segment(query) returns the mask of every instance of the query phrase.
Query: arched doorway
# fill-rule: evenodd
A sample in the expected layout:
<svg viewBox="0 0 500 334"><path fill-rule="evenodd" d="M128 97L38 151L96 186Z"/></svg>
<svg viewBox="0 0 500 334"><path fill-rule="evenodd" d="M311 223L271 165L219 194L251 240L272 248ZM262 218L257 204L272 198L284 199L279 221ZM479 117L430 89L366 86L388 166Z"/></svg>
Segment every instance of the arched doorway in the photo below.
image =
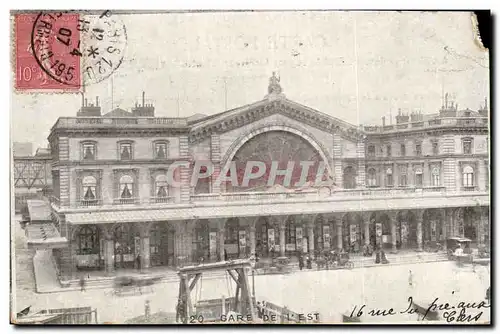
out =
<svg viewBox="0 0 500 334"><path fill-rule="evenodd" d="M210 238L209 234L210 230L209 221L205 219L198 221L196 225L195 230L193 242L193 257L194 255L193 262L200 262L201 260L205 261L210 258L210 249L209 251Z"/></svg>
<svg viewBox="0 0 500 334"><path fill-rule="evenodd" d="M137 255L139 255L139 240L137 240L135 233L136 232L132 224L119 224L114 230L114 245L115 267L117 269L130 268L134 268Z"/></svg>
<svg viewBox="0 0 500 334"><path fill-rule="evenodd" d="M231 182L224 182L222 188L228 192L251 191L267 191L282 187L287 188L303 187L302 182L305 181L306 186L314 184L320 165L323 160L321 155L317 149L312 146L309 142L300 136L291 132L285 131L269 131L258 134L243 144L238 150L232 159L236 167L238 185L231 184ZM250 179L247 184L243 184L247 162L256 162L263 163L265 167L265 173L260 177L256 179ZM286 170L289 163L293 163L293 168L290 177L283 175L278 175L273 179L269 176L273 163L278 170ZM312 163L305 175L305 180L302 179L302 167L301 163L306 161ZM325 168L323 175L323 180L328 180L328 168ZM255 167L251 170L254 174L258 171L259 167ZM230 177L230 169L225 176Z"/></svg>
<svg viewBox="0 0 500 334"><path fill-rule="evenodd" d="M349 166L344 169L343 176L343 187L346 189L352 189L356 188L356 173L355 169L351 166Z"/></svg>
<svg viewBox="0 0 500 334"><path fill-rule="evenodd" d="M474 244L477 242L477 228L479 221L480 218L478 213L474 208L468 207L464 209L464 237L467 238L471 239Z"/></svg>
<svg viewBox="0 0 500 334"><path fill-rule="evenodd" d="M100 235L98 225L83 225L77 232L75 236L76 252L76 265L77 269L100 269L103 265L103 256L100 241Z"/></svg>
<svg viewBox="0 0 500 334"><path fill-rule="evenodd" d="M164 222L159 222L152 225L150 231L150 260L151 266L168 266L173 265L174 261L174 235L175 233L168 223Z"/></svg>

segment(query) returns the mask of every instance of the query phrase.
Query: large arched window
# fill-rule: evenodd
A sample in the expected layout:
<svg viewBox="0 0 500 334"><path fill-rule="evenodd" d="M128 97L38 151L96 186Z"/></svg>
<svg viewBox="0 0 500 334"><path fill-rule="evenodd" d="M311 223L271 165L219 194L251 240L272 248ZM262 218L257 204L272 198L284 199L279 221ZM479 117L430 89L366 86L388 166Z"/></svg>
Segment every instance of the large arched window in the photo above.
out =
<svg viewBox="0 0 500 334"><path fill-rule="evenodd" d="M155 188L155 194L156 202L166 202L168 195L168 187L166 175L162 174L156 176L155 181L155 185L154 190Z"/></svg>
<svg viewBox="0 0 500 334"><path fill-rule="evenodd" d="M440 186L440 168L438 167L434 167L432 170L431 175L432 173L432 186L436 187Z"/></svg>
<svg viewBox="0 0 500 334"><path fill-rule="evenodd" d="M78 251L78 255L99 254L99 235L97 226L93 225L83 226L78 233L77 238Z"/></svg>
<svg viewBox="0 0 500 334"><path fill-rule="evenodd" d="M465 166L463 169L463 177L462 175L463 185L465 187L473 187L474 185L474 169L470 166Z"/></svg>
<svg viewBox="0 0 500 334"><path fill-rule="evenodd" d="M370 168L368 171L368 185L369 187L373 187L377 186L376 171L374 168Z"/></svg>
<svg viewBox="0 0 500 334"><path fill-rule="evenodd" d="M97 186L97 181L95 177L93 176L85 176L82 181L82 195L83 193L82 204L85 205L96 205L97 203L97 194L96 190Z"/></svg>
<svg viewBox="0 0 500 334"><path fill-rule="evenodd" d="M120 189L119 188L120 194L120 199L122 203L126 203L131 202L133 201L134 193L134 182L133 178L129 175L124 175L122 176L121 176L119 181Z"/></svg>

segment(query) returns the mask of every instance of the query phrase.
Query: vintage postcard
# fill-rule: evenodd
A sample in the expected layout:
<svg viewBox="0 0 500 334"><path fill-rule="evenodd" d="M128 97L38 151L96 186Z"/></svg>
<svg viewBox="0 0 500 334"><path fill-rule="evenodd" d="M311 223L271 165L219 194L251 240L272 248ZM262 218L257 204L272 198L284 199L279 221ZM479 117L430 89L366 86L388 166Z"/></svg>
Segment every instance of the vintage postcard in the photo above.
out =
<svg viewBox="0 0 500 334"><path fill-rule="evenodd" d="M490 126L490 86L489 51L482 43L473 12L365 11L107 11L11 11L11 142L12 148L11 169L11 324L40 324L399 324L486 325L491 321Z"/></svg>

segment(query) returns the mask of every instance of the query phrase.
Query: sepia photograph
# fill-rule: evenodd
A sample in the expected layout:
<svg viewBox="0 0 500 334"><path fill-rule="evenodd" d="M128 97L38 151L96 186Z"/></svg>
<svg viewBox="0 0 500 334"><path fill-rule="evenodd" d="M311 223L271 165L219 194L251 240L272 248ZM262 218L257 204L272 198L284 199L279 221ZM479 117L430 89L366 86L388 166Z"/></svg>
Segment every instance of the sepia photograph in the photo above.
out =
<svg viewBox="0 0 500 334"><path fill-rule="evenodd" d="M243 10L239 11L107 10L11 10L10 15L10 324L18 326L55 324L218 325L491 325L490 125L490 55L479 30L477 15L472 11Z"/></svg>

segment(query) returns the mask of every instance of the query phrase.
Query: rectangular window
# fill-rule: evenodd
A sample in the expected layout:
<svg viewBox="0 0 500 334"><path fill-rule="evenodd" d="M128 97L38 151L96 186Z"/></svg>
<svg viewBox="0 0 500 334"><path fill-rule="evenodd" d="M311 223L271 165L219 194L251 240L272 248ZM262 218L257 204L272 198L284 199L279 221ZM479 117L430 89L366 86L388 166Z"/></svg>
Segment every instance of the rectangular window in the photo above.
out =
<svg viewBox="0 0 500 334"><path fill-rule="evenodd" d="M159 142L161 143L155 143L155 159L166 159L167 157L167 144L163 142Z"/></svg>
<svg viewBox="0 0 500 334"><path fill-rule="evenodd" d="M393 178L392 174L388 174L390 175L387 175L387 186L389 187L393 186Z"/></svg>
<svg viewBox="0 0 500 334"><path fill-rule="evenodd" d="M438 142L434 142L433 141L432 146L433 155L439 155L439 147Z"/></svg>
<svg viewBox="0 0 500 334"><path fill-rule="evenodd" d="M472 141L470 140L464 140L463 143L463 154L472 154Z"/></svg>
<svg viewBox="0 0 500 334"><path fill-rule="evenodd" d="M401 175L400 178L400 185L404 187L407 186L407 175Z"/></svg>
<svg viewBox="0 0 500 334"><path fill-rule="evenodd" d="M421 143L417 143L415 146L415 152L416 156L421 156L422 154L422 145Z"/></svg>
<svg viewBox="0 0 500 334"><path fill-rule="evenodd" d="M368 156L371 157L375 157L375 146L371 145L369 146L368 147Z"/></svg>
<svg viewBox="0 0 500 334"><path fill-rule="evenodd" d="M415 183L416 183L416 187L422 187L423 183L423 175L421 174L416 174Z"/></svg>
<svg viewBox="0 0 500 334"><path fill-rule="evenodd" d="M82 145L83 153L83 160L91 161L96 159L95 150L95 144L91 143L85 143Z"/></svg>
<svg viewBox="0 0 500 334"><path fill-rule="evenodd" d="M392 149L391 145L387 145L386 149L387 151L387 157L391 157L392 155Z"/></svg>
<svg viewBox="0 0 500 334"><path fill-rule="evenodd" d="M401 144L401 156L406 156L406 148L404 144Z"/></svg>
<svg viewBox="0 0 500 334"><path fill-rule="evenodd" d="M121 144L120 145L120 160L131 160L132 158L132 144L128 143L123 143Z"/></svg>

